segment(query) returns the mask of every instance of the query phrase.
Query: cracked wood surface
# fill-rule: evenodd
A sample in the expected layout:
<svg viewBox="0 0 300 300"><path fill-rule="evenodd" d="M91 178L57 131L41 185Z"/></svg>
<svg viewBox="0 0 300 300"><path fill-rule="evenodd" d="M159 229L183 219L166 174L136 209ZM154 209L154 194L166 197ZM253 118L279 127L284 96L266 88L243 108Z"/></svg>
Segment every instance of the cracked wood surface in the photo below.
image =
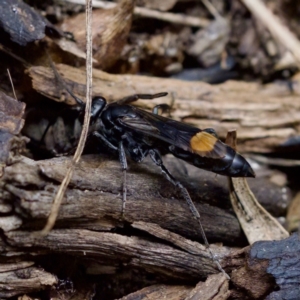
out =
<svg viewBox="0 0 300 300"><path fill-rule="evenodd" d="M94 274L118 274L121 268L141 270L160 277L167 281L178 280L184 283L190 283L218 272L204 246L195 241L190 241L187 237L202 242L197 230L197 225L180 193L162 175L157 167L147 160L141 164L130 163L128 174L128 196L124 220L121 217L122 198L121 194L122 174L118 161L101 155L84 155L77 167L62 204L55 229L47 237L37 239L33 232L42 227L49 213L54 194L65 173L70 157L61 157L40 161L35 161L24 157L5 168L0 187L2 198L0 208L6 215L0 217L0 225L3 231L4 240L0 243L0 253L4 261L9 258L20 259L24 254L39 257L50 255L68 255L75 258L88 270ZM247 262L244 249L239 249L231 246L245 245L245 241L236 217L230 212L226 177L220 176L186 165L186 173L182 171L182 165L173 157L163 157L169 170L187 187L201 214L203 225L210 242L214 241L226 243L227 247L220 245L211 245L213 251L226 271L230 273L234 270L243 268ZM269 193L261 194L262 190L256 187L253 192L260 194L263 199ZM261 290L271 289L272 283L267 281ZM269 184L267 180L261 177L260 181L264 188ZM226 299L228 293L225 288L222 298ZM240 287L249 283L242 283L235 278ZM266 266L261 271L264 277ZM246 286L251 290L257 287ZM250 271L249 278L254 275Z"/></svg>

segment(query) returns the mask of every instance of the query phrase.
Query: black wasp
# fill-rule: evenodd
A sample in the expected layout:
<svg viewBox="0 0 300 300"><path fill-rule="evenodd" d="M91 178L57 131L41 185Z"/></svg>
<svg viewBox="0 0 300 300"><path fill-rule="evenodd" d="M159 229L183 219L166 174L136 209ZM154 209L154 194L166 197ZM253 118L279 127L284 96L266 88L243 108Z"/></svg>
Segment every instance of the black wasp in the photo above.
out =
<svg viewBox="0 0 300 300"><path fill-rule="evenodd" d="M246 159L229 146L225 144L218 139L215 131L210 128L202 130L187 124L167 118L157 114L159 105L155 107L152 113L142 110L129 104L140 99L152 99L165 96L168 93L159 93L157 94L136 94L108 104L104 97L96 97L92 99L90 126L90 133L97 137L111 149L118 151L120 161L124 175L123 186L123 199L122 214L124 213L126 198L126 186L127 154L134 162L142 162L145 157L149 155L154 163L159 166L166 177L171 183L181 190L183 196L187 202L191 211L198 222L201 235L210 254L220 270L224 272L218 261L214 257L211 251L200 220L200 215L184 186L172 176L163 163L161 153L165 154L170 153L179 158L197 167L223 175L234 177L255 177L255 174ZM81 99L77 98L69 91L79 105L84 108L84 104Z"/></svg>
<svg viewBox="0 0 300 300"><path fill-rule="evenodd" d="M215 131L210 128L202 130L198 128L152 113L142 110L129 104L140 99L151 99L166 96L166 93L151 94L138 94L127 97L115 102L108 104L103 97L95 97L92 101L90 125L94 135L104 142L110 148L118 151L121 165L124 173L123 188L123 198L122 215L124 211L126 199L126 175L127 165L126 154L136 162L141 162L148 154L154 163L161 168L161 170L170 182L181 190L182 194L187 202L191 211L198 222L201 234L212 258L218 266L219 270L224 271L210 250L209 245L200 220L200 215L184 186L172 176L163 163L161 153L165 154L170 153L179 158L197 167L223 175L234 177L255 177L255 174L246 159L229 146L225 144L218 139Z"/></svg>
<svg viewBox="0 0 300 300"><path fill-rule="evenodd" d="M218 139L215 131L211 128L202 130L193 126L164 117L157 114L147 112L129 104L140 99L152 99L165 96L168 93L150 94L138 94L127 97L115 102L108 104L103 97L95 97L92 101L91 116L90 125L92 129L92 133L104 142L109 147L119 152L120 160L123 170L127 169L126 155L127 153L134 162L141 162L149 154L154 163L160 167L170 181L176 185L177 182L163 164L160 153L170 153L179 158L195 166L215 173L232 177L255 177L254 172L246 159L229 146L225 144ZM156 106L153 111L157 111Z"/></svg>

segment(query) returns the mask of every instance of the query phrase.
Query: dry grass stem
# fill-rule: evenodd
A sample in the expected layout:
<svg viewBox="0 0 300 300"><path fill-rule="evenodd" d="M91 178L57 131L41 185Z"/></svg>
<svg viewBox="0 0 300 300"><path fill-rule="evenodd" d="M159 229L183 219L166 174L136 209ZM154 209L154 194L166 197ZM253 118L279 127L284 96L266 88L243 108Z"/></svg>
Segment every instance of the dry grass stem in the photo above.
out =
<svg viewBox="0 0 300 300"><path fill-rule="evenodd" d="M92 86L92 0L86 0L86 65L86 100L84 120L83 126L77 149L75 153L71 163L67 170L67 173L59 188L52 205L50 214L47 220L47 222L44 228L40 233L43 236L47 235L53 227L57 218L58 214L65 192L73 174L76 165L79 161L84 148L84 147L88 133L91 106Z"/></svg>

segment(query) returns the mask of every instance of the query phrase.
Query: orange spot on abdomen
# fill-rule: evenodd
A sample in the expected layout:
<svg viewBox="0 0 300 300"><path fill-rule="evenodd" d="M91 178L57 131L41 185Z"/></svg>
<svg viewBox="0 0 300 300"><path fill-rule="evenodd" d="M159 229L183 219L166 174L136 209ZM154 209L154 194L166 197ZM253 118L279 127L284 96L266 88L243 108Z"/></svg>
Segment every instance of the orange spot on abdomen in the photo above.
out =
<svg viewBox="0 0 300 300"><path fill-rule="evenodd" d="M214 148L215 144L217 143L218 139L212 135L204 131L200 132L199 132L191 138L190 143L190 144L192 151L197 153L202 154L209 152L211 152Z"/></svg>

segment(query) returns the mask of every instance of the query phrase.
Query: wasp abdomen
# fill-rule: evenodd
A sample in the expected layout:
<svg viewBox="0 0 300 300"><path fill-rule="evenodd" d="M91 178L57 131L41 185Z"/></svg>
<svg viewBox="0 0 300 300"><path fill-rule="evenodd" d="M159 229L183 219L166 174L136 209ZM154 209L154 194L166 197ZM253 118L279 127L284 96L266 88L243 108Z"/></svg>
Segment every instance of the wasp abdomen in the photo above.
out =
<svg viewBox="0 0 300 300"><path fill-rule="evenodd" d="M235 154L232 160L232 162L228 169L226 171L226 175L233 177L255 177L255 173L245 158L238 153L236 151Z"/></svg>
<svg viewBox="0 0 300 300"><path fill-rule="evenodd" d="M197 167L222 175L233 177L255 177L255 174L250 165L243 156L238 153L232 148L218 140L218 143L222 143L226 151L223 156L218 158L214 158L209 155L205 156L201 156L197 153L192 153L183 149L179 147L173 146L169 147L169 151L176 157L182 159L191 164Z"/></svg>

